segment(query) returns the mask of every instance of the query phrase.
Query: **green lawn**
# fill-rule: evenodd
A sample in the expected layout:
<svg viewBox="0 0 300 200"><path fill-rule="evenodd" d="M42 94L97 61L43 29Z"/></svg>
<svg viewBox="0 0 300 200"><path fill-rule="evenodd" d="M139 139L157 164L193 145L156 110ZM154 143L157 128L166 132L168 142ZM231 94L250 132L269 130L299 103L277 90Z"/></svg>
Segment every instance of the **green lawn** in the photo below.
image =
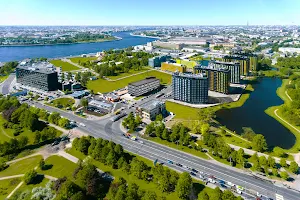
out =
<svg viewBox="0 0 300 200"><path fill-rule="evenodd" d="M0 180L0 199L5 199L14 189L21 181L21 179L19 178L16 178L12 179Z"/></svg>
<svg viewBox="0 0 300 200"><path fill-rule="evenodd" d="M132 69L130 70L128 71L130 72L125 73L121 73L116 76L108 76L106 77L112 80L114 80L125 77L139 73L144 72L151 69L152 68L147 67L143 67L142 69L137 71Z"/></svg>
<svg viewBox="0 0 300 200"><path fill-rule="evenodd" d="M81 63L84 62L90 61L97 60L97 57L74 57L69 59L74 63L78 63L78 65L81 61Z"/></svg>
<svg viewBox="0 0 300 200"><path fill-rule="evenodd" d="M145 139L148 139L154 142L170 147L174 149L188 153L202 158L205 159L209 159L209 158L205 153L198 151L194 149L191 149L185 146L178 145L174 143L166 141L156 137L149 137Z"/></svg>
<svg viewBox="0 0 300 200"><path fill-rule="evenodd" d="M119 81L109 81L102 79L91 81L88 82L87 87L89 90L93 90L95 92L99 92L103 93L110 92L117 89L123 88L129 84L129 83L142 80L146 78L146 77L153 76L161 80L161 84L171 84L171 76L172 75L161 72L155 71L152 71L130 77L123 79Z"/></svg>
<svg viewBox="0 0 300 200"><path fill-rule="evenodd" d="M157 195L161 196L165 196L167 200L171 200L178 199L177 195L175 192L171 193L165 193L161 192L153 182L147 182L143 180L137 179L135 176L126 174L121 170L117 169L113 169L109 166L105 165L104 164L94 160L92 160L92 163L100 169L105 172L107 172L116 178L123 177L129 184L132 183L136 183L139 187L140 188L147 191L154 191ZM74 149L68 149L67 152L78 158L82 159L83 160L86 156L80 152L79 152ZM152 166L153 166L153 161L151 161L142 157L138 156L137 156L139 159L144 161L147 165ZM202 186L200 187L204 188L204 184L203 186L199 181L194 181L195 185Z"/></svg>
<svg viewBox="0 0 300 200"><path fill-rule="evenodd" d="M69 71L78 70L79 68L67 62L66 62L59 60L51 60L50 63L51 63L57 67L61 67L62 69L62 71Z"/></svg>
<svg viewBox="0 0 300 200"><path fill-rule="evenodd" d="M198 111L202 109L198 108L195 108L187 106L172 102L166 101L166 109L169 111L174 113L175 115L174 119L196 120L198 119ZM252 85L248 84L245 90L246 91L244 95L243 93L242 95L238 101L224 104L222 104L214 107L218 110L224 108L228 109L242 106L245 102L250 96L251 91L253 91ZM201 108L204 109L206 108Z"/></svg>
<svg viewBox="0 0 300 200"><path fill-rule="evenodd" d="M8 75L4 75L6 76L0 76L0 83L4 81L8 78Z"/></svg>
<svg viewBox="0 0 300 200"><path fill-rule="evenodd" d="M278 109L277 113L280 117L284 119L284 118L281 112L281 105L277 106L270 107L264 111L268 114L268 115L274 118L284 126L290 130L295 136L296 137L296 141L293 147L289 149L286 150L287 153L296 153L300 151L300 133L293 128L289 125L276 116L274 112L275 112L276 109ZM276 92L279 97L286 103L289 104L290 102L289 98L286 96L285 91L286 85L288 85L289 81L288 79L283 79L281 87L278 88ZM300 127L293 125L299 130L300 130ZM285 120L287 121L286 118Z"/></svg>
<svg viewBox="0 0 300 200"><path fill-rule="evenodd" d="M0 143L5 141L9 141L12 138L17 138L17 139L22 136L27 136L29 140L29 144L32 144L34 141L34 133L28 129L23 129L23 132L19 134L21 135L15 136L13 134L13 129L5 129L3 126L3 124L6 120L0 114Z"/></svg>
<svg viewBox="0 0 300 200"><path fill-rule="evenodd" d="M0 172L0 177L2 177L14 175L23 174L30 170L35 168L38 164L42 157L43 156L35 156L33 157L32 157L19 161L15 163L10 164L9 167L4 170Z"/></svg>
<svg viewBox="0 0 300 200"><path fill-rule="evenodd" d="M26 197L20 198L19 199L26 200L31 200L31 197L32 193L31 193L33 188L40 187L45 187L46 185L49 181L49 179L43 178L43 180L40 180L42 181L36 184L32 184L26 185L24 182L22 185L14 194L12 197L12 199L17 199L17 198L14 197L26 191L27 195L24 196Z"/></svg>
<svg viewBox="0 0 300 200"><path fill-rule="evenodd" d="M52 156L51 156L45 160L46 166L46 168L49 167L49 169L41 170L39 169L38 171L39 173L49 175L57 178L61 178L65 176L71 178L74 171L77 166L78 165L60 156L54 155Z"/></svg>
<svg viewBox="0 0 300 200"><path fill-rule="evenodd" d="M139 97L135 97L134 100L136 100L136 101L141 99L142 98L146 96L137 96Z"/></svg>
<svg viewBox="0 0 300 200"><path fill-rule="evenodd" d="M65 109L66 108L70 107L70 108L75 104L75 100L71 98L58 98L60 99L56 99L51 102L51 104L55 106L56 107L60 107Z"/></svg>

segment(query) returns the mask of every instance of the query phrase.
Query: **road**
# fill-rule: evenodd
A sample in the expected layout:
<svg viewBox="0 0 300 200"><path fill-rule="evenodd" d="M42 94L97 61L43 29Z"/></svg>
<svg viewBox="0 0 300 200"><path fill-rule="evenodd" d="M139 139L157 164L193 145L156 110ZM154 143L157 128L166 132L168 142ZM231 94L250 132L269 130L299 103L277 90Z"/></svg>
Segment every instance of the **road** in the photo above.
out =
<svg viewBox="0 0 300 200"><path fill-rule="evenodd" d="M1 84L1 88L2 92L0 92L4 95L9 94L9 89L12 82L15 78L16 77L15 73L11 73L13 74L10 74L8 78Z"/></svg>
<svg viewBox="0 0 300 200"><path fill-rule="evenodd" d="M93 121L77 116L70 112L65 111L35 102L31 103L37 107L45 109L51 112L59 112L62 116L75 121L86 125L77 128L95 137L100 137L122 145L126 150L152 160L158 159L161 162L173 169L180 171L187 171L181 167L167 163L168 159L176 163L181 163L181 164L215 176L219 178L258 192L274 199L275 199L275 193L283 195L285 200L300 200L300 193L286 188L276 186L269 182L257 179L250 175L238 172L236 170L227 168L213 163L212 162L165 146L140 138L138 140L143 142L143 144L137 141L133 141L124 137L120 128L120 121L114 122L114 123L109 119L98 121Z"/></svg>

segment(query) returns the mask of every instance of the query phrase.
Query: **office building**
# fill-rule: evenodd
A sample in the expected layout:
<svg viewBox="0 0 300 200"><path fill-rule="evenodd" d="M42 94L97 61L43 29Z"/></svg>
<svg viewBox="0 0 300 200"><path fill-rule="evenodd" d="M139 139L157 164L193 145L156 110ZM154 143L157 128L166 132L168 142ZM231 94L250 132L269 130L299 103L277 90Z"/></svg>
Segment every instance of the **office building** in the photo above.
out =
<svg viewBox="0 0 300 200"><path fill-rule="evenodd" d="M169 62L165 62L161 63L161 70L171 72L175 72L177 71L183 73L186 71L186 66L185 66L181 64Z"/></svg>
<svg viewBox="0 0 300 200"><path fill-rule="evenodd" d="M166 110L165 103L159 100L154 99L152 100L147 102L139 106L136 111L142 118L151 120L155 120L156 116L160 114L161 114L164 116L166 116L167 112Z"/></svg>
<svg viewBox="0 0 300 200"><path fill-rule="evenodd" d="M240 65L240 72L241 76L247 76L249 74L250 68L250 59L246 56L238 55L234 55L232 56L224 56L222 60L222 61L227 62L238 62Z"/></svg>
<svg viewBox="0 0 300 200"><path fill-rule="evenodd" d="M199 104L208 103L208 77L204 74L186 74L175 72L177 73L173 73L172 78L172 88L173 96L174 100L177 100L193 104Z"/></svg>
<svg viewBox="0 0 300 200"><path fill-rule="evenodd" d="M147 93L159 88L160 86L160 81L154 77L148 77L145 79L137 82L129 83L128 86L128 93L133 96L140 96Z"/></svg>
<svg viewBox="0 0 300 200"><path fill-rule="evenodd" d="M151 67L161 67L161 63L164 62L165 62L171 59L171 57L167 55L161 55L163 56L158 56L151 58L148 59L148 65Z"/></svg>
<svg viewBox="0 0 300 200"><path fill-rule="evenodd" d="M226 69L230 70L230 83L236 83L236 84L240 83L240 64L236 62L227 62L215 61L211 61L210 63L209 61L209 66L216 69Z"/></svg>
<svg viewBox="0 0 300 200"><path fill-rule="evenodd" d="M197 62L192 60L186 59L176 59L176 63L186 66L186 71L189 72L193 72L194 67L198 64Z"/></svg>
<svg viewBox="0 0 300 200"><path fill-rule="evenodd" d="M229 93L230 81L230 71L229 69L225 67L215 68L211 65L209 66L199 66L195 67L196 74L197 73L205 73L208 78L208 89L211 91L219 92L220 93L227 94Z"/></svg>
<svg viewBox="0 0 300 200"><path fill-rule="evenodd" d="M16 75L17 83L19 83L23 85L35 88L46 91L53 91L58 89L59 88L58 79L58 75L56 71L55 72L56 68L53 65L47 62L40 62L36 63L32 63L20 64L16 69Z"/></svg>

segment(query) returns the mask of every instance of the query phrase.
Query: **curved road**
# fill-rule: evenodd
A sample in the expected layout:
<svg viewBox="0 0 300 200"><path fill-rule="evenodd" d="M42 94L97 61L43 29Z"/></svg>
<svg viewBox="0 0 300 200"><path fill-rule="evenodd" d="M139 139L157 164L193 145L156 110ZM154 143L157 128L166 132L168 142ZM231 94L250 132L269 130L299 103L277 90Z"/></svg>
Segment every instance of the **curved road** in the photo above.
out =
<svg viewBox="0 0 300 200"><path fill-rule="evenodd" d="M84 123L86 127L79 127L77 128L95 137L100 137L105 139L114 141L114 142L122 145L124 149L152 160L158 159L160 163L163 162L169 167L179 171L184 171L184 169L174 165L167 164L168 159L176 163L180 163L184 165L215 176L219 178L258 192L274 199L275 199L275 192L283 196L285 200L300 200L300 193L289 189L276 186L269 182L256 179L250 175L244 174L232 169L226 168L195 156L159 144L140 138L138 139L143 141L143 145L137 141L133 141L122 136L123 133L120 129L120 122L113 122L108 119L97 121L90 121L75 115L70 112L63 111L59 109L41 104L36 102L29 103L47 110L51 112L59 112L62 116L75 121L78 123Z"/></svg>

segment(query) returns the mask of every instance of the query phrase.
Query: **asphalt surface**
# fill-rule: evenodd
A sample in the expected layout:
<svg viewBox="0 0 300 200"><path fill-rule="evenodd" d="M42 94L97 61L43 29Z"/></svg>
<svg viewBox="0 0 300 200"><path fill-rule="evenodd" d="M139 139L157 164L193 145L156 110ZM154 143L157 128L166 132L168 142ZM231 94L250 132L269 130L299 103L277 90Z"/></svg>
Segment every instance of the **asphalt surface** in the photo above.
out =
<svg viewBox="0 0 300 200"><path fill-rule="evenodd" d="M10 74L8 78L3 82L1 86L3 96L4 95L9 94L9 88L12 82L16 76L13 72L12 74Z"/></svg>
<svg viewBox="0 0 300 200"><path fill-rule="evenodd" d="M268 199L265 197L269 197L275 199L275 193L282 195L285 200L300 200L300 193L286 188L276 186L270 182L261 180L247 174L241 173L229 168L218 165L209 161L183 152L140 138L136 141L128 139L122 135L123 133L120 127L120 121L112 122L110 118L99 121L93 121L77 116L72 113L48 106L35 102L30 102L37 107L45 109L51 112L59 112L62 116L75 121L78 123L82 123L86 126L80 126L77 128L95 137L100 137L105 139L114 141L114 142L122 145L127 150L131 152L142 156L154 161L155 159L176 170L181 171L189 171L185 168L176 166L175 164L170 164L166 161L171 159L174 163L178 163L212 175L220 179L225 180L240 186L247 188L246 193L254 194L252 195L255 196L257 191L265 196L261 199ZM246 199L256 199L247 196ZM143 144L139 142L143 140Z"/></svg>

